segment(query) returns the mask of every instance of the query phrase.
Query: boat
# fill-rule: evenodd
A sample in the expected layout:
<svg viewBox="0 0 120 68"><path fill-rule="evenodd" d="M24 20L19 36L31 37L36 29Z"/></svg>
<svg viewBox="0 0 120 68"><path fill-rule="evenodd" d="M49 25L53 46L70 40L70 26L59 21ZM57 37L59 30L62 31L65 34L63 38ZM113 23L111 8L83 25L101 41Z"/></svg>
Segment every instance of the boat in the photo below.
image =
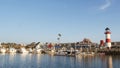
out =
<svg viewBox="0 0 120 68"><path fill-rule="evenodd" d="M41 47L41 43L38 43L35 48L35 53L40 54L42 53L43 49Z"/></svg>
<svg viewBox="0 0 120 68"><path fill-rule="evenodd" d="M33 53L33 49L31 48L29 48L29 53Z"/></svg>
<svg viewBox="0 0 120 68"><path fill-rule="evenodd" d="M7 50L3 47L2 46L0 42L0 51L1 53L5 53L6 51Z"/></svg>
<svg viewBox="0 0 120 68"><path fill-rule="evenodd" d="M1 53L5 53L6 51L6 49L5 48L1 48L0 51Z"/></svg>
<svg viewBox="0 0 120 68"><path fill-rule="evenodd" d="M66 56L67 54L68 53L63 50L57 50L59 51L55 53L55 56Z"/></svg>
<svg viewBox="0 0 120 68"><path fill-rule="evenodd" d="M16 49L14 48L10 48L9 51L9 53L16 53Z"/></svg>
<svg viewBox="0 0 120 68"><path fill-rule="evenodd" d="M42 49L37 49L35 50L37 54L41 54L42 53Z"/></svg>
<svg viewBox="0 0 120 68"><path fill-rule="evenodd" d="M21 53L29 53L29 51L27 51L23 46L21 49Z"/></svg>
<svg viewBox="0 0 120 68"><path fill-rule="evenodd" d="M94 56L96 54L93 52L82 52L77 55L79 56Z"/></svg>

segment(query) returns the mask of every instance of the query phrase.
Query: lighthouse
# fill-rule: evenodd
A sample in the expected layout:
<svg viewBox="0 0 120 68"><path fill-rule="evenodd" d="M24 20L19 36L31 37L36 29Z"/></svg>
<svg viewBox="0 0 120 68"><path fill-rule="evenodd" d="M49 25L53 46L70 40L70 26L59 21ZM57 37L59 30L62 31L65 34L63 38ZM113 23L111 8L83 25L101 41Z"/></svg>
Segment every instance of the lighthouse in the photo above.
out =
<svg viewBox="0 0 120 68"><path fill-rule="evenodd" d="M107 47L110 49L111 47L111 33L109 28L107 27L105 30L106 43L105 42L106 46Z"/></svg>

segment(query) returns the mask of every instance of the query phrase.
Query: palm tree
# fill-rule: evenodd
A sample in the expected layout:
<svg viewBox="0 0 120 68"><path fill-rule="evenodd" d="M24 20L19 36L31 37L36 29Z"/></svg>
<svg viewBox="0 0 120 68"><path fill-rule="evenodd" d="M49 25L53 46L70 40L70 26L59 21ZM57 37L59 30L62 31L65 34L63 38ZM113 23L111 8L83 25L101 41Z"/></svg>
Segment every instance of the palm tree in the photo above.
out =
<svg viewBox="0 0 120 68"><path fill-rule="evenodd" d="M60 44L60 39L62 35L59 33L58 36L57 41L58 39L58 44Z"/></svg>
<svg viewBox="0 0 120 68"><path fill-rule="evenodd" d="M61 37L61 34L59 32L58 36Z"/></svg>

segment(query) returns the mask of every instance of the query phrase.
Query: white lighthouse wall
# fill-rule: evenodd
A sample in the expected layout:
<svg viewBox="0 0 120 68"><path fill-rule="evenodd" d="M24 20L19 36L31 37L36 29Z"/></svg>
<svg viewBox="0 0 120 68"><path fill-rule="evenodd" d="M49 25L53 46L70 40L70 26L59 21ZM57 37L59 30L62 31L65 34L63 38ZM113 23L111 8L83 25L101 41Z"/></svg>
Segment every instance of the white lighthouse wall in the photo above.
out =
<svg viewBox="0 0 120 68"><path fill-rule="evenodd" d="M111 42L107 43L106 44L107 47L111 47Z"/></svg>
<svg viewBox="0 0 120 68"><path fill-rule="evenodd" d="M110 34L106 34L106 39L110 39L111 38Z"/></svg>

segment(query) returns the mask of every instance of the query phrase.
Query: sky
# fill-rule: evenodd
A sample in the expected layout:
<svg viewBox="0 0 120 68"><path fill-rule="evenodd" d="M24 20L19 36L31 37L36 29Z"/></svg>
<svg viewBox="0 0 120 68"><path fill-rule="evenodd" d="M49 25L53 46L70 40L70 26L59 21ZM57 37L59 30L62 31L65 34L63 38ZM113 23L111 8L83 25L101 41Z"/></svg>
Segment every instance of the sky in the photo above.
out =
<svg viewBox="0 0 120 68"><path fill-rule="evenodd" d="M59 33L62 35L60 40L62 41L60 42L76 42L81 41L85 38L87 38L91 39L92 42L97 42L98 44L100 40L105 40L105 34L104 36L105 28L108 27L109 27L112 33L111 36L111 40L114 41L120 41L120 16L120 7L119 9L120 4L120 0L0 0L0 42L11 42L22 43L41 42L58 42L57 39Z"/></svg>

